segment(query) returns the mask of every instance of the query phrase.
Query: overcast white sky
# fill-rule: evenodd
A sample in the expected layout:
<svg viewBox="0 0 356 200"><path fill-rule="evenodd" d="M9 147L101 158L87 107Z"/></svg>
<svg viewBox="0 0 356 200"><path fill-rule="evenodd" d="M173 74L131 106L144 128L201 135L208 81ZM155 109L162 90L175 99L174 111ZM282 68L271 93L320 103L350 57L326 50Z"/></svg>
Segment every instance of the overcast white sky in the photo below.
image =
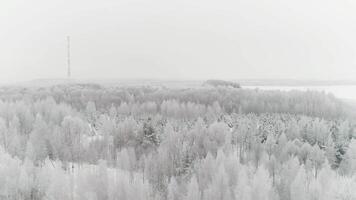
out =
<svg viewBox="0 0 356 200"><path fill-rule="evenodd" d="M275 79L356 79L356 3L350 0L139 0L14 0L0 0L0 82L27 80L41 78L64 78L66 74L66 35L70 35L72 40L72 71L74 78L121 78L130 79L141 78L196 79L218 78L225 79L256 78Z"/></svg>

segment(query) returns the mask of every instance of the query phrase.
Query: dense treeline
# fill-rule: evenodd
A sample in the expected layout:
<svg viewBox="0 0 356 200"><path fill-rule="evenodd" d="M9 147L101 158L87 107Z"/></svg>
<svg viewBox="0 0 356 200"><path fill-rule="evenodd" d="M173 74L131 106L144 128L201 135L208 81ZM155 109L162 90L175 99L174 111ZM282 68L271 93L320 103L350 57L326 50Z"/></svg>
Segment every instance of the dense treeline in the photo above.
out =
<svg viewBox="0 0 356 200"><path fill-rule="evenodd" d="M215 80L211 79L213 80L208 80L203 83L203 85L211 86L216 87L228 87L237 88L241 88L240 84L236 83L236 82L221 80Z"/></svg>
<svg viewBox="0 0 356 200"><path fill-rule="evenodd" d="M228 114L235 113L285 113L298 114L326 118L337 118L349 115L349 108L345 106L342 102L331 95L315 91L306 91L308 92L296 91L285 92L279 91L269 91L245 89L227 88L222 87L218 88L204 88L173 89L165 88L139 87L105 87L95 84L69 84L67 85L58 85L50 87L44 87L40 88L6 87L0 89L0 99L14 101L18 100L33 101L42 100L50 96L58 103L65 103L78 110L83 110L89 101L95 102L97 110L104 111L111 107L112 104L118 105L124 102L132 104L150 102L159 106L165 101L173 100L179 103L192 104L200 104L206 107L215 103L219 103L223 111Z"/></svg>
<svg viewBox="0 0 356 200"><path fill-rule="evenodd" d="M227 199L258 200L355 199L356 193L352 191L356 185L356 127L353 120L345 117L342 104L334 97L315 92L272 92L226 88L222 89L194 89L180 90L145 88L105 88L95 85L68 85L40 89L2 90L0 105L0 199L116 199L121 200L130 199L206 200Z"/></svg>

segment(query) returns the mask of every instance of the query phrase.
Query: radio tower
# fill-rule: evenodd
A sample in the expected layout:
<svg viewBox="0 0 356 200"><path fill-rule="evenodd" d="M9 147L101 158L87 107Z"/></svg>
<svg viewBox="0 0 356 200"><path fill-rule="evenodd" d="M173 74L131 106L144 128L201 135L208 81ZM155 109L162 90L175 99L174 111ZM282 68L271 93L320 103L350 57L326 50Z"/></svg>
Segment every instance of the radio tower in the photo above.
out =
<svg viewBox="0 0 356 200"><path fill-rule="evenodd" d="M70 36L67 36L67 77L70 78L71 76L71 72L70 63L71 65L70 60Z"/></svg>

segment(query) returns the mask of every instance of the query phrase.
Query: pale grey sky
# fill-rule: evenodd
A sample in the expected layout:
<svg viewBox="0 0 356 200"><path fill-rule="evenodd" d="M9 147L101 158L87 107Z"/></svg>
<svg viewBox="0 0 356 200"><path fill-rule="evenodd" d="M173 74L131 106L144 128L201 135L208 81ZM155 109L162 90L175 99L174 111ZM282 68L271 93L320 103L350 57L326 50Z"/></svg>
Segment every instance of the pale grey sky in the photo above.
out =
<svg viewBox="0 0 356 200"><path fill-rule="evenodd" d="M41 78L63 78L66 74L66 35L70 35L72 40L72 71L74 78L122 78L129 79L142 78L197 79L217 78L226 79L260 78L269 79L356 79L356 3L350 0L138 0L0 0L0 82L27 80Z"/></svg>

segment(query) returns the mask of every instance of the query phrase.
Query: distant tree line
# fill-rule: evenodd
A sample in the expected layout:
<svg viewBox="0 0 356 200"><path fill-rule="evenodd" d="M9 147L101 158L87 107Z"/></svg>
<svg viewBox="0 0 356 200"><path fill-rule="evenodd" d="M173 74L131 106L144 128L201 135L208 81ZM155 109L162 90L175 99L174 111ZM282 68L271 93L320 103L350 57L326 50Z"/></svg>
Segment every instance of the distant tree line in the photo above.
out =
<svg viewBox="0 0 356 200"><path fill-rule="evenodd" d="M220 80L208 80L204 82L203 85L209 85L215 87L226 87L237 88L241 88L240 84L230 81Z"/></svg>
<svg viewBox="0 0 356 200"><path fill-rule="evenodd" d="M112 104L118 105L124 102L131 104L152 103L160 106L164 101L173 101L186 104L193 104L208 107L218 102L224 112L229 114L236 113L288 113L305 115L324 118L344 118L354 114L350 108L340 100L331 95L315 91L291 91L287 92L277 91L267 91L255 89L248 89L236 90L229 88L215 88L173 89L165 88L161 89L148 87L103 87L99 85L91 84L73 84L71 85L59 85L46 88L14 88L10 87L6 88L0 88L0 99L7 101L10 100L14 101L21 100L35 101L45 99L49 97L53 98L56 103L65 103L80 111L84 109L89 101L94 102L98 111L104 111L111 107Z"/></svg>

